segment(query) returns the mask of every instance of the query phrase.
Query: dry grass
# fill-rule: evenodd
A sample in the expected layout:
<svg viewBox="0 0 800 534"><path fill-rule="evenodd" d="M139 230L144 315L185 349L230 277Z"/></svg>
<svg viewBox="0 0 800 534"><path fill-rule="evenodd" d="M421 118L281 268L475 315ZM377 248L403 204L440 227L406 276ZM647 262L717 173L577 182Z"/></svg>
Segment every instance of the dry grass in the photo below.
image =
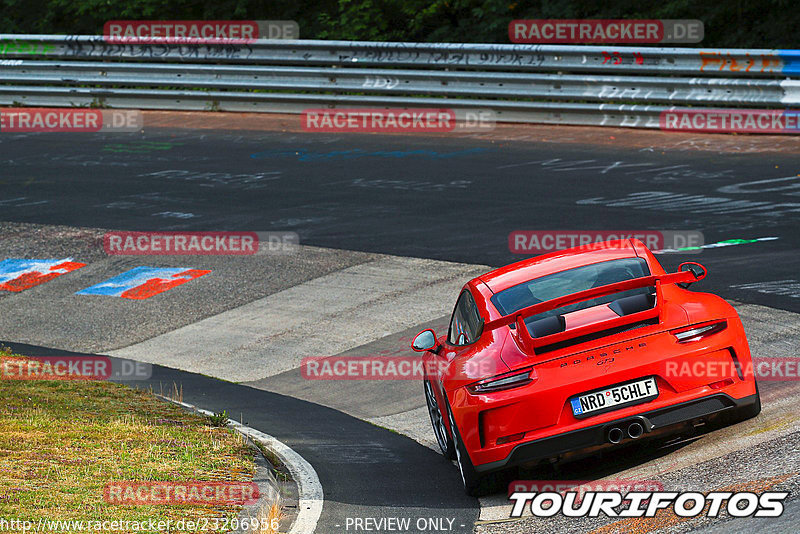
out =
<svg viewBox="0 0 800 534"><path fill-rule="evenodd" d="M284 517L281 507L278 503L274 503L266 510L262 511L259 517L259 524L263 525L267 525L263 531L262 529L263 534L278 534L278 528L276 528Z"/></svg>
<svg viewBox="0 0 800 534"><path fill-rule="evenodd" d="M0 380L0 517L27 520L36 523L42 518L54 520L171 520L211 518L235 518L240 508L232 506L121 506L104 502L103 489L108 482L129 480L190 481L251 481L254 473L253 452L239 434L230 429L211 426L206 417L188 413L174 405L158 399L151 394L108 382L67 381L20 381Z"/></svg>

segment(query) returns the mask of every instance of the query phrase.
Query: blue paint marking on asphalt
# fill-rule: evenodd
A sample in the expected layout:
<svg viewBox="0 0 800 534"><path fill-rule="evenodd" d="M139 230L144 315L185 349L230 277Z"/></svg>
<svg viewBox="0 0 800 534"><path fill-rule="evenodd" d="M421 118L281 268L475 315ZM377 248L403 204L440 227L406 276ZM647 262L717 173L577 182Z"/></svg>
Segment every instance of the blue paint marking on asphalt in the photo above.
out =
<svg viewBox="0 0 800 534"><path fill-rule="evenodd" d="M103 282L77 292L78 295L94 295L121 296L124 292L140 286L144 284L149 280L155 278L169 279L175 275L186 272L188 268L167 268L137 267L131 270L114 277Z"/></svg>
<svg viewBox="0 0 800 534"><path fill-rule="evenodd" d="M27 273L34 272L44 273L49 272L51 267L71 260L67 259L7 259L0 262L0 283L4 283L13 280Z"/></svg>
<svg viewBox="0 0 800 534"><path fill-rule="evenodd" d="M19 292L41 284L60 276L81 268L87 264L74 261L70 258L58 259L24 259L12 258L0 262L0 290L5 291Z"/></svg>

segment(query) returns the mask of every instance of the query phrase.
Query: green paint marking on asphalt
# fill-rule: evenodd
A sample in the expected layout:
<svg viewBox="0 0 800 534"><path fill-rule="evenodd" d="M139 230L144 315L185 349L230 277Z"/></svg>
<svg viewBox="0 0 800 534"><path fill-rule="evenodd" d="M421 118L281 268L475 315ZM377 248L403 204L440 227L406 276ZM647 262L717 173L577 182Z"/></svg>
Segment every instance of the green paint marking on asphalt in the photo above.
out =
<svg viewBox="0 0 800 534"><path fill-rule="evenodd" d="M146 153L159 150L170 150L175 147L183 145L183 143L161 142L142 141L141 142L126 144L119 143L113 144L107 144L101 149L106 152L125 153Z"/></svg>
<svg viewBox="0 0 800 534"><path fill-rule="evenodd" d="M686 247L678 248L679 251L696 250L712 247L737 245L751 243L756 242L762 239L761 237L757 239L733 239L720 241L715 243L701 246L690 247Z"/></svg>
<svg viewBox="0 0 800 534"><path fill-rule="evenodd" d="M657 253L664 253L683 252L699 250L703 249L716 248L746 244L764 241L776 240L780 237L761 237L763 238L747 239L734 239L724 240L700 246L687 247L683 247L675 249L664 249L653 252Z"/></svg>

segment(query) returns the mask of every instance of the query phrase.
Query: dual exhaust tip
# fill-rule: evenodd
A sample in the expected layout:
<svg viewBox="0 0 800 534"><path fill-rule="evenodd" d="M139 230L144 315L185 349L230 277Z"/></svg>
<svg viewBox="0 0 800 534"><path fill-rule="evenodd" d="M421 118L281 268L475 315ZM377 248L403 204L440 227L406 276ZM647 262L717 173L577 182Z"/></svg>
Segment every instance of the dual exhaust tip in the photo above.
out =
<svg viewBox="0 0 800 534"><path fill-rule="evenodd" d="M643 426L637 422L633 422L626 428L627 436L634 440L641 437L644 432ZM607 438L610 443L616 444L622 441L625 436L625 432L619 427L613 427L608 431Z"/></svg>

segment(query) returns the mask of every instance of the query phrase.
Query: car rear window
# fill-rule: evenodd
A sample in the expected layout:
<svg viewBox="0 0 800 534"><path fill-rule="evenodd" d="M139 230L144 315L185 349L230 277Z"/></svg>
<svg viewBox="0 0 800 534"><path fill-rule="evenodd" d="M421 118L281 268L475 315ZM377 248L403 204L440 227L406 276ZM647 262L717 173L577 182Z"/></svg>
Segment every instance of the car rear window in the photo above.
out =
<svg viewBox="0 0 800 534"><path fill-rule="evenodd" d="M491 300L501 314L508 315L529 306L566 295L592 288L650 275L649 267L643 258L624 258L583 266L544 276L510 287L494 295ZM621 292L552 310L526 319L526 323L530 321L609 303L617 299L633 295L653 292L654 288L645 287Z"/></svg>

